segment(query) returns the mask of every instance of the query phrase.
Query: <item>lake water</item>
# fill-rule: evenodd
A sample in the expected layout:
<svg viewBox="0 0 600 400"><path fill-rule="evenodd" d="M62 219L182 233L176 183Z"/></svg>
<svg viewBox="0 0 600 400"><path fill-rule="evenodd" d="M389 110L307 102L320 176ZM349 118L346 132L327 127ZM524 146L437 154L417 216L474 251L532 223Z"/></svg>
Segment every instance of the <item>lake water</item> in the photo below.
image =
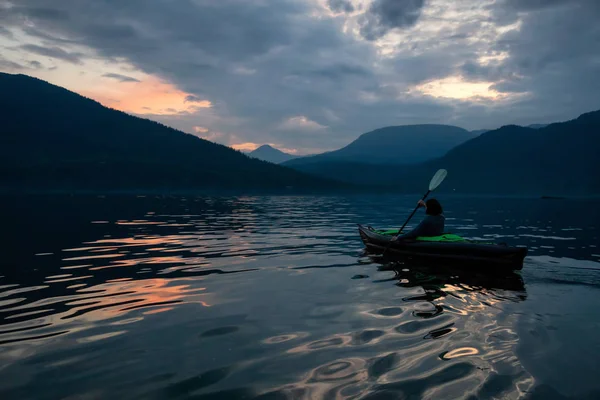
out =
<svg viewBox="0 0 600 400"><path fill-rule="evenodd" d="M499 276L433 272L416 267L383 265L364 253L355 223L397 228L412 210L415 196L285 197L33 196L29 197L1 197L2 253L0 260L0 399L313 399L528 398L537 399L600 398L600 230L600 201L439 197L446 209L447 230L472 238L496 240L530 247L523 271Z"/></svg>

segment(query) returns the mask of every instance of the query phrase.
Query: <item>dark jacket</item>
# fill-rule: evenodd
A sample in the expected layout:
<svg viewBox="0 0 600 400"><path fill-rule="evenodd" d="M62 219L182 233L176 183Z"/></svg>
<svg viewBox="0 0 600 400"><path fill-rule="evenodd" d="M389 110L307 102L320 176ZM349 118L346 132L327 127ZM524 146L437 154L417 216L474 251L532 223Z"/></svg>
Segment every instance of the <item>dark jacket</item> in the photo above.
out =
<svg viewBox="0 0 600 400"><path fill-rule="evenodd" d="M427 215L419 225L412 230L398 237L398 240L407 239L413 239L417 237L424 237L439 236L444 233L445 223L445 218L442 214L437 216Z"/></svg>

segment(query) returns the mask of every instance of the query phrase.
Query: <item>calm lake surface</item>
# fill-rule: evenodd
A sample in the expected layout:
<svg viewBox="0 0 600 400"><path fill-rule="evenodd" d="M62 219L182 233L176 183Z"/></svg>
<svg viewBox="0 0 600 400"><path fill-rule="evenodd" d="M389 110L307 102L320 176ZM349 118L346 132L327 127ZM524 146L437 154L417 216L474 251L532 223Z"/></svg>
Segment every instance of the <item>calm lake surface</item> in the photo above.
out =
<svg viewBox="0 0 600 400"><path fill-rule="evenodd" d="M451 272L433 272L416 267L384 265L365 254L356 227L357 222L379 227L399 227L415 205L416 196L280 197L45 196L13 197L0 197L2 232L0 267L0 399L311 399L530 398L535 399L600 398L600 202L596 200L560 200L439 197L446 210L447 230L472 238L502 241L530 247L523 271L497 277ZM421 211L411 223L420 221Z"/></svg>

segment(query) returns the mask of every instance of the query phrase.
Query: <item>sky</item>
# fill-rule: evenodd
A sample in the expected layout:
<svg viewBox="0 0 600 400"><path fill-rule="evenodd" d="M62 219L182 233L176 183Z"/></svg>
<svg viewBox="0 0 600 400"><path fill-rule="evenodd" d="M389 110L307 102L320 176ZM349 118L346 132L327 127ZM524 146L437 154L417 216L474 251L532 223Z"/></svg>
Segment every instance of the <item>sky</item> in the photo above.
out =
<svg viewBox="0 0 600 400"><path fill-rule="evenodd" d="M547 123L572 119L585 112L600 109L600 0L125 0L0 0L0 71L32 75L94 99L107 106L152 119L200 137L243 150L251 150L265 143L294 154L311 154L343 147L365 132L385 126L428 123L456 125L468 129L491 129L510 124Z"/></svg>

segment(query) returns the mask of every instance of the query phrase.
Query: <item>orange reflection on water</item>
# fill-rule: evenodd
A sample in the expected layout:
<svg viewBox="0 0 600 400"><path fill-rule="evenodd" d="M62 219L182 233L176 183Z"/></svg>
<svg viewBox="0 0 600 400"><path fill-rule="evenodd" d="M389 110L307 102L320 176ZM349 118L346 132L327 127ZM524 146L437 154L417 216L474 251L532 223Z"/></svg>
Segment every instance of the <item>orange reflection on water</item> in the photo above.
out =
<svg viewBox="0 0 600 400"><path fill-rule="evenodd" d="M124 238L102 239L90 242L86 242L86 244L97 245L103 245L123 247L140 246L154 246L168 244L176 245L177 244L184 244L186 240L197 240L197 236L187 235L168 235L159 237L155 236L133 237ZM95 249L99 247L87 247L89 248L70 249L68 251L79 250Z"/></svg>
<svg viewBox="0 0 600 400"><path fill-rule="evenodd" d="M97 271L110 268L129 267L135 266L143 264L183 264L190 263L190 259L186 259L179 256L160 256L156 257L139 258L118 260L114 261L107 265L99 266L90 268L91 271Z"/></svg>
<svg viewBox="0 0 600 400"><path fill-rule="evenodd" d="M462 347L444 353L439 357L443 359L446 360L467 356L479 354L479 350L473 347Z"/></svg>
<svg viewBox="0 0 600 400"><path fill-rule="evenodd" d="M163 308L160 308L147 311L142 314L146 315L150 315L157 314L170 311L174 309L173 307L167 307Z"/></svg>
<svg viewBox="0 0 600 400"><path fill-rule="evenodd" d="M193 287L189 284L180 284L187 279L173 279L151 278L153 279L122 281L106 283L83 289L77 292L81 295L66 304L71 307L67 315L63 315L60 319L66 319L83 316L86 320L98 321L113 317L130 311L148 307L160 307L163 312L167 311L165 305L189 303L198 303L205 307L211 306L207 302L198 298L199 292L203 292L207 289L203 287ZM171 306L169 310L175 308ZM86 296L89 292L90 296Z"/></svg>
<svg viewBox="0 0 600 400"><path fill-rule="evenodd" d="M452 312L462 315L467 315L471 313L486 311L490 307L495 306L507 300L507 299L500 297L496 290L491 290L475 286L446 284L442 289L446 294L448 294L466 304L459 309L453 308Z"/></svg>

